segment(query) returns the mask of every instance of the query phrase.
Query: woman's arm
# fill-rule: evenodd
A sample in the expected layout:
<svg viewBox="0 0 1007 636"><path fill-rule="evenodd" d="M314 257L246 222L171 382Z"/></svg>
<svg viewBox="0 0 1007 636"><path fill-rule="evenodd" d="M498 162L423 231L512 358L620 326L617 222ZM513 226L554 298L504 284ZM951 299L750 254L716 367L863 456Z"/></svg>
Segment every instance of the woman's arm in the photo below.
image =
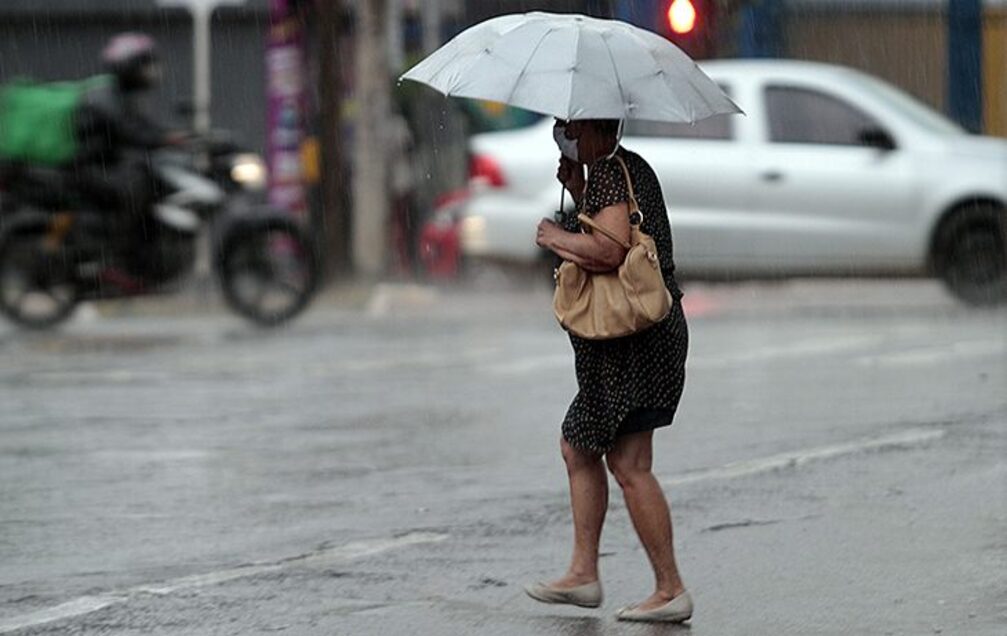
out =
<svg viewBox="0 0 1007 636"><path fill-rule="evenodd" d="M589 234L568 232L549 220L543 220L539 226L537 243L541 246L549 249L565 260L571 261L588 271L603 272L614 270L622 264L626 254L626 248L600 233ZM630 226L628 216L628 206L625 202L603 208L593 219L628 244L630 236Z"/></svg>

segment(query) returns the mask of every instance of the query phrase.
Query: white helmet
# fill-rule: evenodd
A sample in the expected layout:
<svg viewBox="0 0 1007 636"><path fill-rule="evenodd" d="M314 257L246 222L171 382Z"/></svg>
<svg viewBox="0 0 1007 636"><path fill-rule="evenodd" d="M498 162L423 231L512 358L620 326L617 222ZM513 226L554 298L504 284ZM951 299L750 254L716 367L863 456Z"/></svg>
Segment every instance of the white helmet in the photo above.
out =
<svg viewBox="0 0 1007 636"><path fill-rule="evenodd" d="M102 51L101 58L106 70L117 77L121 86L128 89L139 89L150 88L158 82L158 59L155 40L151 37L141 33L123 33L112 37Z"/></svg>

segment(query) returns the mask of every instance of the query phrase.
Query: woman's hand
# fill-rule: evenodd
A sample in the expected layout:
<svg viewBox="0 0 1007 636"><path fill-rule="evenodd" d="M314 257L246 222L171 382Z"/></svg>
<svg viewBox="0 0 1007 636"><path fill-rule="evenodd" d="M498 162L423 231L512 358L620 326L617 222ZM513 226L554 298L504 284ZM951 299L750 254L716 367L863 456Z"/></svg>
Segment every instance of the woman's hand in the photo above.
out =
<svg viewBox="0 0 1007 636"><path fill-rule="evenodd" d="M562 228L553 221L544 217L538 225L537 231L536 244L540 247L552 250L555 245L555 240L558 235L565 232Z"/></svg>
<svg viewBox="0 0 1007 636"><path fill-rule="evenodd" d="M578 205L583 194L585 186L585 180L582 165L569 159L565 156L561 156L557 173L557 178L560 182L571 194Z"/></svg>
<svg viewBox="0 0 1007 636"><path fill-rule="evenodd" d="M631 234L627 203L621 203L604 208L595 216L594 220L621 239L617 242L601 233L568 232L550 219L543 219L539 224L537 230L536 245L551 251L566 261L570 261L591 272L608 272L617 268L625 261L626 250L620 243L629 242Z"/></svg>

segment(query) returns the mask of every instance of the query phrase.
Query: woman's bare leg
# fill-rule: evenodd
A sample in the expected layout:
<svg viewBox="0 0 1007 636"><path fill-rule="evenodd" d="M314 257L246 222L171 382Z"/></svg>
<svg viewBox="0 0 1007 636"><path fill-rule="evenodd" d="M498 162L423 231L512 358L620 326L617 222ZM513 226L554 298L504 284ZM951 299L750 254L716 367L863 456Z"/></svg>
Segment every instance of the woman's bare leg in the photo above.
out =
<svg viewBox="0 0 1007 636"><path fill-rule="evenodd" d="M551 583L552 587L562 589L580 586L598 580L598 557L601 532L608 504L608 480L604 464L600 456L577 450L562 439L561 447L569 478L571 504L574 526L574 544L571 562L566 574L560 579Z"/></svg>
<svg viewBox="0 0 1007 636"><path fill-rule="evenodd" d="M655 574L656 586L654 594L637 606L641 609L652 609L665 604L685 590L677 568L674 554L672 524L669 506L660 485L652 472L652 430L619 437L614 448L606 457L607 465L622 488L632 522L649 558Z"/></svg>

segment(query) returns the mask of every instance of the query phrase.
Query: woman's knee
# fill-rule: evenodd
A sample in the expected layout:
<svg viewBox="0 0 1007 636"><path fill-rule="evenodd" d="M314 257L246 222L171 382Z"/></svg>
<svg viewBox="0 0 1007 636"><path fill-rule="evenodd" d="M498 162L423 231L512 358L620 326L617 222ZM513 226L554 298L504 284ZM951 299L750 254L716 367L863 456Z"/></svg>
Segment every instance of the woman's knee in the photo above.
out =
<svg viewBox="0 0 1007 636"><path fill-rule="evenodd" d="M650 478L651 466L647 458L629 454L613 452L606 455L606 463L609 471L623 489L635 487L644 479Z"/></svg>
<svg viewBox="0 0 1007 636"><path fill-rule="evenodd" d="M561 445L561 453L568 470L574 470L590 466L601 460L598 456L575 448L567 442L565 438L561 438L560 447Z"/></svg>

